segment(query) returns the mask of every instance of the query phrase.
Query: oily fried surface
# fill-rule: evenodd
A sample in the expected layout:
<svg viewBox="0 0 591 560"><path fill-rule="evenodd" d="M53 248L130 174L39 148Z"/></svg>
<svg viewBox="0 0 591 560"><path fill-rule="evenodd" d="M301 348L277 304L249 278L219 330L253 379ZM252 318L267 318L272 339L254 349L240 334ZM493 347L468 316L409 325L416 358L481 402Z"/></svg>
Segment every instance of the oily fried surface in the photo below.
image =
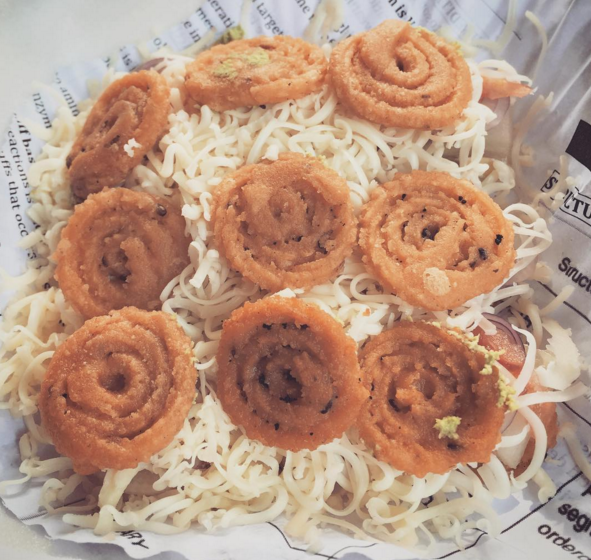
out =
<svg viewBox="0 0 591 560"><path fill-rule="evenodd" d="M39 398L41 419L58 452L72 459L74 470L80 474L89 474L105 468L122 469L135 467L168 445L182 426L195 394L196 373L193 365L192 344L173 317L161 312L146 312L131 307L104 316L90 319L57 349L46 372Z"/></svg>
<svg viewBox="0 0 591 560"><path fill-rule="evenodd" d="M178 210L168 200L145 193L116 187L92 195L83 203L77 206L74 213L63 230L55 255L57 266L55 275L66 298L78 312L88 318L106 314L112 310L128 306L133 306L152 311L160 307L160 294L168 282L182 271L189 262L188 249L190 238L185 236L185 221Z"/></svg>
<svg viewBox="0 0 591 560"><path fill-rule="evenodd" d="M165 79L154 71L142 71L129 74L111 84L102 94L93 107L66 161L74 197L76 201L84 200L89 194L101 191L105 187L113 187L123 182L131 170L141 162L143 157L154 145L166 129L170 105L169 101L170 91ZM133 149L132 157L123 148L133 138L140 146Z"/></svg>
<svg viewBox="0 0 591 560"><path fill-rule="evenodd" d="M350 255L356 236L356 224L347 184L336 172L326 167L316 159L293 153L280 155L277 161L245 166L225 178L214 193L213 223L216 244L235 269L265 289L276 291L287 287L294 288L308 287L325 282L335 275L346 257Z"/></svg>
<svg viewBox="0 0 591 560"><path fill-rule="evenodd" d="M394 180L375 189L360 218L360 243L367 266L378 278L383 286L409 303L430 310L443 310L455 308L473 297L489 292L506 278L515 261L514 234L512 226L496 203L486 194L478 190L468 181L456 179L447 173L414 171L408 174L397 174Z"/></svg>
<svg viewBox="0 0 591 560"><path fill-rule="evenodd" d="M495 367L490 375L480 374L485 362L483 354L473 351L451 334L430 324L402 322L383 332L365 345L360 353L360 364L365 383L370 390L371 399L362 408L358 422L361 437L374 450L376 457L407 473L422 477L429 473L443 474L459 463L476 462L487 462L492 451L501 438L500 430L503 420L505 409L499 406L498 372ZM456 438L442 437L435 427L436 420L455 415L461 418Z"/></svg>
<svg viewBox="0 0 591 560"><path fill-rule="evenodd" d="M379 124L404 128L433 129L441 128L454 123L459 117L471 98L472 88L469 67L457 49L440 38L424 29L411 27L408 23L395 20L386 20L372 30L358 34L339 43L330 55L329 78L342 104L361 117Z"/></svg>
<svg viewBox="0 0 591 560"><path fill-rule="evenodd" d="M301 98L320 89L324 82L328 63L321 49L317 46L300 39L287 36L260 36L252 39L236 40L224 45L218 45L200 54L187 68L186 88L190 96L195 102L217 111L223 111L244 106L253 106Z"/></svg>
<svg viewBox="0 0 591 560"><path fill-rule="evenodd" d="M313 449L338 437L351 426L367 393L362 386L357 359L355 342L345 334L340 324L320 309L294 298L269 297L252 304L247 303L224 322L222 335L217 355L218 370L218 394L224 409L235 424L243 427L248 437L268 445L290 450Z"/></svg>

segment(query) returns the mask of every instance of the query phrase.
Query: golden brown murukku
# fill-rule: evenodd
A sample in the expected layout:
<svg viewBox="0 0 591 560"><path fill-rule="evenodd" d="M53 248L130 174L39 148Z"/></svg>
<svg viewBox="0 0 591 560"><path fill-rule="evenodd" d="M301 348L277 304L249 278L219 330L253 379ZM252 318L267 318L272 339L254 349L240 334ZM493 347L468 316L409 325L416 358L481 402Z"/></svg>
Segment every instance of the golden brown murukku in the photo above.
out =
<svg viewBox="0 0 591 560"><path fill-rule="evenodd" d="M274 291L286 288L304 288L325 282L335 275L346 257L350 255L356 238L356 223L347 183L336 172L323 165L319 160L294 153L280 155L278 160L245 166L225 178L215 192L212 216L215 239L217 245L233 267L249 279L265 289Z"/></svg>
<svg viewBox="0 0 591 560"><path fill-rule="evenodd" d="M313 449L340 436L352 425L367 394L362 384L357 359L355 342L347 336L338 322L315 306L296 299L273 296L254 303L247 303L235 312L225 321L217 355L218 373L218 395L224 409L234 423L243 427L248 437L268 445L290 450Z"/></svg>
<svg viewBox="0 0 591 560"><path fill-rule="evenodd" d="M83 200L91 193L99 192L105 187L113 187L123 182L131 170L140 163L145 155L154 145L166 129L168 115L170 108L170 91L165 79L153 70L131 73L116 81L106 88L93 107L66 160L73 194L77 201ZM124 149L129 140L135 140L132 147Z"/></svg>
<svg viewBox="0 0 591 560"><path fill-rule="evenodd" d="M446 173L414 171L408 174L397 174L394 180L375 189L369 202L364 206L360 219L360 245L364 255L364 261L385 287L409 303L430 310L443 310L455 308L473 297L489 292L507 277L515 261L514 234L512 226L496 203L486 194L478 190L468 181L456 179Z"/></svg>
<svg viewBox="0 0 591 560"><path fill-rule="evenodd" d="M71 458L75 472L89 474L105 468L121 469L133 468L167 446L182 426L195 395L196 372L193 363L192 342L185 334L174 317L161 312L146 312L131 307L104 316L90 319L57 349L51 360L41 387L39 402L42 424L50 436L58 452Z"/></svg>
<svg viewBox="0 0 591 560"><path fill-rule="evenodd" d="M236 40L226 44L216 46L202 53L187 67L186 88L191 98L201 105L206 105L215 111L223 111L244 106L253 106L301 98L320 89L324 83L328 62L321 49L317 46L300 39L287 36L261 36L251 39Z"/></svg>
<svg viewBox="0 0 591 560"><path fill-rule="evenodd" d="M481 98L485 98L494 100L506 97L513 97L522 98L532 93L532 88L524 84L517 82L511 82L502 78L494 78L486 76L483 76L483 84Z"/></svg>
<svg viewBox="0 0 591 560"><path fill-rule="evenodd" d="M402 322L385 331L367 343L360 352L360 364L365 383L370 390L370 399L362 408L358 422L361 437L374 451L377 458L387 462L399 470L422 477L429 473L444 474L459 463L476 462L487 462L493 449L500 440L505 407L498 407L499 393L497 367L488 376L482 373L486 360L484 354L471 349L454 335L431 324ZM448 430L436 428L441 422Z"/></svg>
<svg viewBox="0 0 591 560"><path fill-rule="evenodd" d="M457 48L423 28L414 28L408 23L395 20L386 20L372 30L354 35L338 44L330 55L329 78L342 104L361 117L383 125L407 128L426 129L438 129L454 123L461 115L471 99L472 87L469 68Z"/></svg>
<svg viewBox="0 0 591 560"><path fill-rule="evenodd" d="M85 202L77 206L74 213L63 230L55 255L57 266L55 275L66 298L76 310L87 318L106 314L112 310L130 306L151 310L160 308L160 295L165 286L189 264L188 250L190 238L185 235L185 221L180 212L168 200L145 193L121 188L106 189L100 193L89 196Z"/></svg>

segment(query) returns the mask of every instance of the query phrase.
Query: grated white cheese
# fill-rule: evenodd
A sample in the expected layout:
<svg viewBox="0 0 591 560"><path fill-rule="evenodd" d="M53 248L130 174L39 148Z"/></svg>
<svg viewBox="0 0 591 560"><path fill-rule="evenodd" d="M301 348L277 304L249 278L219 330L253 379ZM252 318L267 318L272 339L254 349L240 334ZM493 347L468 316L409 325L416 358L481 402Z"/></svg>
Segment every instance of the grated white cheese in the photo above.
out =
<svg viewBox="0 0 591 560"><path fill-rule="evenodd" d="M124 146L123 148L126 153L129 157L134 157L135 153L133 148L141 148L141 144L138 143L135 139L136 138L131 138Z"/></svg>

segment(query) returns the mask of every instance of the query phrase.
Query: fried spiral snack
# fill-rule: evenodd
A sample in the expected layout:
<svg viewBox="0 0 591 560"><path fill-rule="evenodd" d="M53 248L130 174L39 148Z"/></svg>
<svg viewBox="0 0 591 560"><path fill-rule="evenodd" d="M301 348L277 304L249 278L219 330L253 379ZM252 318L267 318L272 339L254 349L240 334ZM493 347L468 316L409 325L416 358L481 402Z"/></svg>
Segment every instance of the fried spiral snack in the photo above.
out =
<svg viewBox="0 0 591 560"><path fill-rule="evenodd" d="M360 218L360 243L367 266L386 288L413 305L432 310L443 310L455 308L473 297L489 292L507 277L515 261L514 234L512 226L496 203L486 194L478 190L468 181L456 179L446 173L414 171L408 174L397 174L394 180L375 189Z"/></svg>
<svg viewBox="0 0 591 560"><path fill-rule="evenodd" d="M389 126L419 129L438 129L454 123L469 103L472 95L472 87L469 67L457 49L432 33L422 28L413 28L409 23L396 20L386 20L372 30L357 34L337 45L330 56L329 78L342 104L361 117L376 123Z"/></svg>
<svg viewBox="0 0 591 560"><path fill-rule="evenodd" d="M246 166L226 177L215 192L212 216L216 243L233 267L249 279L265 289L275 291L285 288L305 288L324 282L334 276L346 257L350 255L356 238L356 222L347 184L337 173L326 167L316 159L293 153L280 155L277 161Z"/></svg>
<svg viewBox="0 0 591 560"><path fill-rule="evenodd" d="M107 468L120 469L133 468L167 446L182 426L194 398L196 374L193 364L192 343L172 316L161 312L146 312L131 307L104 316L90 319L58 348L52 358L41 387L39 402L42 423L49 434L58 452L71 458L75 472L85 475Z"/></svg>
<svg viewBox="0 0 591 560"><path fill-rule="evenodd" d="M76 201L83 201L89 194L101 191L105 187L113 187L123 182L131 170L141 162L143 157L154 145L165 130L170 106L169 100L170 91L165 79L154 71L141 71L124 76L107 87L93 107L66 160L73 194ZM135 140L133 151L125 150L126 145L131 139Z"/></svg>
<svg viewBox="0 0 591 560"><path fill-rule="evenodd" d="M356 343L344 333L340 324L320 309L294 298L283 298L274 296L254 303L247 303L224 322L222 336L217 354L218 372L218 394L224 409L235 424L243 427L248 437L268 445L290 450L313 449L340 436L354 422L360 407L367 394L362 385L356 353Z"/></svg>
<svg viewBox="0 0 591 560"><path fill-rule="evenodd" d="M459 463L473 462L487 462L493 449L500 439L505 408L499 406L498 370L496 366L488 376L480 372L485 368L485 354L470 349L459 338L431 324L403 322L396 324L367 343L360 352L360 364L366 386L370 389L371 399L362 408L358 422L361 437L374 450L376 457L407 473L422 477L429 473L443 474ZM439 431L435 426L447 420L456 419L449 432Z"/></svg>
<svg viewBox="0 0 591 560"><path fill-rule="evenodd" d="M74 213L61 233L61 238L54 256L57 261L55 276L66 298L76 310L87 318L106 314L112 310L128 306L133 306L152 311L160 307L160 294L169 281L179 274L189 262L188 250L190 238L185 236L185 221L178 210L167 200L144 193L116 187L92 195L83 203L77 206Z"/></svg>
<svg viewBox="0 0 591 560"><path fill-rule="evenodd" d="M196 102L217 111L223 111L240 107L282 102L291 99L299 99L322 88L327 70L328 62L320 48L301 39L287 36L260 36L255 38L238 40L206 50L187 66L186 88L191 98Z"/></svg>

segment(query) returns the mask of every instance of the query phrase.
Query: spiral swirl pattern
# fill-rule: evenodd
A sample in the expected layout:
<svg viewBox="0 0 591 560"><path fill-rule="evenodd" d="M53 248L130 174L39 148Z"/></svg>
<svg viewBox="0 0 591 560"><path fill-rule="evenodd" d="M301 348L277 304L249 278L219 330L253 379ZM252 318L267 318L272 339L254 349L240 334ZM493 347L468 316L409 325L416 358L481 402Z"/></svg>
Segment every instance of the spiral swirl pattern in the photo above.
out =
<svg viewBox="0 0 591 560"><path fill-rule="evenodd" d="M132 305L147 310L159 309L160 305L160 294L169 281L180 273L189 262L188 249L190 238L185 235L185 221L178 210L167 200L144 193L116 187L94 195L78 206L62 232L55 256L58 264L55 275L66 298L86 318L106 314L112 310Z"/></svg>
<svg viewBox="0 0 591 560"><path fill-rule="evenodd" d="M235 424L242 426L249 438L258 440L267 445L291 450L314 449L320 445L340 436L354 422L360 407L367 394L361 383L355 342L345 334L341 326L326 313L295 298L281 298L277 296L261 300L253 304L248 303L234 312L229 320L225 321L217 357L218 370L218 394L224 409Z"/></svg>
<svg viewBox="0 0 591 560"><path fill-rule="evenodd" d="M422 28L413 28L408 23L395 20L386 20L375 28L345 40L336 46L330 58L329 77L342 104L361 117L388 126L422 129L437 129L455 123L473 95L469 67L457 49L432 33Z"/></svg>
<svg viewBox="0 0 591 560"><path fill-rule="evenodd" d="M42 422L59 453L71 458L76 472L86 475L105 468L121 469L132 468L167 446L182 426L195 394L196 373L193 365L192 344L173 317L161 312L147 312L132 308L127 308L89 320L57 349L47 370L40 393L39 402Z"/></svg>
<svg viewBox="0 0 591 560"><path fill-rule="evenodd" d="M154 71L142 71L129 74L111 84L102 94L94 105L66 160L73 194L77 202L84 200L89 194L99 192L105 187L117 186L124 181L130 171L141 162L146 153L151 149L166 129L170 105L169 101L170 91L165 79ZM123 148L131 139L135 140L132 156Z"/></svg>
<svg viewBox="0 0 591 560"><path fill-rule="evenodd" d="M282 102L291 99L299 99L322 88L327 70L328 62L320 48L301 39L287 36L261 36L251 39L236 40L224 45L219 45L205 51L187 66L186 88L193 101L217 111L223 111L240 107Z"/></svg>
<svg viewBox="0 0 591 560"><path fill-rule="evenodd" d="M346 257L351 254L356 235L356 225L348 187L344 179L316 159L297 154L281 154L278 160L243 167L225 179L215 193L213 216L215 241L234 268L265 289L275 291L288 287L293 288L309 287L326 281L334 276Z"/></svg>
<svg viewBox="0 0 591 560"><path fill-rule="evenodd" d="M480 373L485 364L484 354L471 350L460 340L448 332L426 323L404 323L397 324L368 342L360 352L360 363L365 382L372 397L361 410L358 423L361 437L374 451L378 458L405 472L421 477L428 473L445 473L459 463L488 461L491 453L501 436L500 431L506 409L499 406L498 372L495 367L492 374L486 375ZM455 416L461 419L455 437L443 437L435 427L436 421Z"/></svg>
<svg viewBox="0 0 591 560"><path fill-rule="evenodd" d="M379 279L383 286L411 304L431 310L443 310L455 308L473 297L489 292L507 277L515 261L514 234L512 226L496 203L486 194L478 190L468 181L456 179L446 173L414 171L409 174L398 174L393 181L376 188L361 214L360 244L367 266Z"/></svg>

